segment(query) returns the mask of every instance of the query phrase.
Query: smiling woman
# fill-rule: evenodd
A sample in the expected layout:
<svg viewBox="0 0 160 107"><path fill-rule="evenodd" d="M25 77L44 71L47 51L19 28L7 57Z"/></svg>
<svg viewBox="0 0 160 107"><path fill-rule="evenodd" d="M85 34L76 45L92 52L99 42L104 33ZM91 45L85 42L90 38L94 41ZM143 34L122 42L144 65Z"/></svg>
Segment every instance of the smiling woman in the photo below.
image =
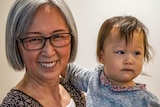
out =
<svg viewBox="0 0 160 107"><path fill-rule="evenodd" d="M67 68L67 64L74 61L76 56L77 48L77 32L74 20L70 11L66 3L62 0L26 0L16 0L11 9L8 18L6 28L6 54L8 62L12 66L14 70L25 70L24 76L19 83L14 86L4 99L0 106L4 107L9 106L22 106L55 107L85 107L85 99L83 94L72 86L69 82L60 77L61 72L65 72Z"/></svg>
<svg viewBox="0 0 160 107"><path fill-rule="evenodd" d="M160 100L160 91L159 93L160 86L159 82L160 74L159 70L160 68L159 63L160 65L160 48L159 50L160 42L159 30L160 26L160 16L159 12L160 8L160 1L158 0L123 0L65 0L71 9L75 19L77 23L76 24L78 28L78 44L78 54L76 58L75 62L80 65L87 68L91 68L96 67L97 63L95 55L96 51L96 44L98 31L100 27L104 20L110 17L120 15L132 15L136 17L145 23L149 30L149 34L148 39L154 49L155 53L155 56L154 56L152 61L146 64L144 64L142 71L149 75L149 76L140 75L134 80L142 83L146 83L147 87L147 89L154 93ZM6 95L6 94L23 76L25 72L25 68L23 72L17 72L9 66L6 59L5 48L5 31L7 16L9 9L11 5L15 0L0 0L0 50L0 69L1 73L0 78L0 104ZM53 34L47 34L46 36L50 37ZM24 16L28 14L25 10L24 15ZM47 42L45 43L49 43L49 39L45 41ZM31 0L25 0L28 1L33 1ZM75 36L75 34L72 36L71 37ZM39 1L43 1L45 0L41 0ZM148 14L143 14L146 13ZM73 30L72 33L73 35ZM14 55L13 58L15 57Z"/></svg>

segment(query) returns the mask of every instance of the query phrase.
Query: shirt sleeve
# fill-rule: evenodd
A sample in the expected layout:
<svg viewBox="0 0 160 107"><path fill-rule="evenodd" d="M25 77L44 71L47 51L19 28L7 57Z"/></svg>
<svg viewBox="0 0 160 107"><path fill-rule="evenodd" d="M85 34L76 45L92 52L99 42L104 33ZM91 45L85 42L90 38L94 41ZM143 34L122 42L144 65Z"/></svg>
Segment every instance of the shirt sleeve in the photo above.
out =
<svg viewBox="0 0 160 107"><path fill-rule="evenodd" d="M148 102L148 107L160 107L160 101L159 100L155 95L148 91L149 99L148 97L149 104Z"/></svg>
<svg viewBox="0 0 160 107"><path fill-rule="evenodd" d="M92 69L87 69L80 66L72 63L73 64L69 64L67 70L65 79L68 81L78 89L83 91L86 92L87 91L88 83L91 73Z"/></svg>
<svg viewBox="0 0 160 107"><path fill-rule="evenodd" d="M90 86L94 84L90 84L90 82L92 81L92 79L97 77L98 75L97 71L98 72L101 71L104 67L103 65L99 65L91 69L88 69L80 66L74 63L69 63L71 64L68 64L66 73L65 77L65 81L68 81L78 89L82 91L87 92L87 90L89 86L90 85Z"/></svg>

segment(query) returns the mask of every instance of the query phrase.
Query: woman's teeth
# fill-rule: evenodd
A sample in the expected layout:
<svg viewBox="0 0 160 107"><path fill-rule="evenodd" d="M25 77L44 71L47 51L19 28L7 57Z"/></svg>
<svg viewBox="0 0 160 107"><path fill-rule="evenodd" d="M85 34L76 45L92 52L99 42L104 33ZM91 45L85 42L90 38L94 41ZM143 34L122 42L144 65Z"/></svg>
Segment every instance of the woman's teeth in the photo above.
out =
<svg viewBox="0 0 160 107"><path fill-rule="evenodd" d="M57 63L55 62L51 62L49 63L42 63L40 64L44 67L52 67Z"/></svg>

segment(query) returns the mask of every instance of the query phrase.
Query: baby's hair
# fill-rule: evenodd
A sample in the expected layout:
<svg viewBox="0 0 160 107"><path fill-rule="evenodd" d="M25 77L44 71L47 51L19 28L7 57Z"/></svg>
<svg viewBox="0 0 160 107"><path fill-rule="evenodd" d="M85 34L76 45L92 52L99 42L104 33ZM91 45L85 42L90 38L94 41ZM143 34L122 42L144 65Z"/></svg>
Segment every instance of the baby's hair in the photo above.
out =
<svg viewBox="0 0 160 107"><path fill-rule="evenodd" d="M97 42L97 58L98 62L100 62L99 58L100 54L100 51L104 49L103 48L104 41L108 39L110 35L111 29L112 31L114 27L114 30L118 30L118 31L120 35L120 39L124 38L126 41L126 45L127 43L128 45L129 39L130 41L133 36L133 32L135 32L135 31L139 33L142 33L144 37L144 61L149 62L152 58L152 57L149 50L151 50L153 53L152 49L153 48L149 45L147 37L148 31L147 27L141 22L136 18L132 16L118 16L110 18L105 21L104 22L101 27L99 31Z"/></svg>

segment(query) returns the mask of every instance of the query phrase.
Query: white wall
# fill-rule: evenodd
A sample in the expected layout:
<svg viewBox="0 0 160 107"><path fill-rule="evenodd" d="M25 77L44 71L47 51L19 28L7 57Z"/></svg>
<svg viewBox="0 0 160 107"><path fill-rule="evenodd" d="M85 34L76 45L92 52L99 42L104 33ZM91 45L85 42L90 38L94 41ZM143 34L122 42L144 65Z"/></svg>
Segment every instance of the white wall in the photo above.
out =
<svg viewBox="0 0 160 107"><path fill-rule="evenodd" d="M159 72L160 66L160 49L157 47L160 46L160 16L159 12L160 8L160 1L158 0L103 0L65 0L68 4L70 7L72 11L76 21L79 34L79 47L76 62L78 64L88 68L91 68L97 65L96 60L96 43L98 31L100 27L104 20L113 16L118 15L132 15L136 17L142 21L149 29L150 30L149 37L149 41L155 50L156 56L155 54L154 60L150 63L145 65L143 69L146 73L150 75L149 77L143 76L139 76L136 80L136 81L147 84L147 89L151 91L153 93L160 99L160 82L159 84L158 80L160 77L160 70ZM23 74L23 72L16 72L10 67L9 66L6 60L5 53L5 34L4 36L6 18L10 7L14 0L0 0L0 56L0 73L1 71L0 78L0 103L4 97L5 97L7 92L22 78Z"/></svg>

